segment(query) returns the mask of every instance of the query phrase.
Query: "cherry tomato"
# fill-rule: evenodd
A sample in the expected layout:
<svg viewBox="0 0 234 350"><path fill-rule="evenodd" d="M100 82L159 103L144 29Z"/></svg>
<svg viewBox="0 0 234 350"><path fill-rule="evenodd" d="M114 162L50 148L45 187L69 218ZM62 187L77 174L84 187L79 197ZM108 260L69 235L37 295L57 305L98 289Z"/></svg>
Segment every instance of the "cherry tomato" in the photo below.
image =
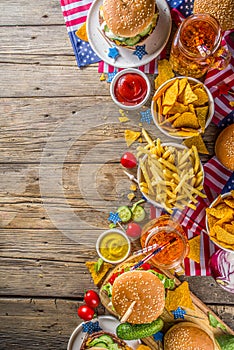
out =
<svg viewBox="0 0 234 350"><path fill-rule="evenodd" d="M135 156L133 156L135 155L129 152L125 152L121 158L121 163L124 167L129 168L133 168L137 165L137 161Z"/></svg>
<svg viewBox="0 0 234 350"><path fill-rule="evenodd" d="M78 308L77 312L79 317L85 321L89 321L93 319L95 312L93 309L86 305L82 305Z"/></svg>
<svg viewBox="0 0 234 350"><path fill-rule="evenodd" d="M97 293L93 290L90 290L86 291L86 292L84 296L84 300L87 306L90 306L88 307L95 309L93 308L97 308L100 302L100 299Z"/></svg>
<svg viewBox="0 0 234 350"><path fill-rule="evenodd" d="M135 238L139 238L141 234L142 229L141 228L139 225L133 222L129 223L127 228L126 233L129 237Z"/></svg>

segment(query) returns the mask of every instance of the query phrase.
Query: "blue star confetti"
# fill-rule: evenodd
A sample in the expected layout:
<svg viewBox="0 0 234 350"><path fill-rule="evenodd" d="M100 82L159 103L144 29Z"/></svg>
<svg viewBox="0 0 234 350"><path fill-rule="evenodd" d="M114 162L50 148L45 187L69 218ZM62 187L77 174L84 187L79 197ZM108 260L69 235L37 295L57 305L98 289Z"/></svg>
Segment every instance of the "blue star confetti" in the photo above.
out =
<svg viewBox="0 0 234 350"><path fill-rule="evenodd" d="M174 314L174 318L175 320L178 319L184 319L184 315L186 315L186 311L180 307L176 308L178 309L172 311L173 316Z"/></svg>
<svg viewBox="0 0 234 350"><path fill-rule="evenodd" d="M140 122L147 122L149 125L151 122L151 120L153 120L150 109L145 110L147 111L142 111L140 112L141 116Z"/></svg>
<svg viewBox="0 0 234 350"><path fill-rule="evenodd" d="M96 322L88 321L90 322L82 323L82 331L86 333L91 334L95 332L97 332L101 330L102 330L100 326L99 327L99 323L97 320Z"/></svg>
<svg viewBox="0 0 234 350"><path fill-rule="evenodd" d="M110 212L110 214L108 218L108 221L112 221L114 224L118 224L116 223L121 222L121 220L118 213L114 213Z"/></svg>
<svg viewBox="0 0 234 350"><path fill-rule="evenodd" d="M148 54L145 49L145 45L140 46L138 45L137 44L136 49L133 53L133 55L135 55L141 60L143 56Z"/></svg>
<svg viewBox="0 0 234 350"><path fill-rule="evenodd" d="M162 341L163 339L163 333L162 332L158 332L154 334L153 337L155 341Z"/></svg>
<svg viewBox="0 0 234 350"><path fill-rule="evenodd" d="M117 71L113 71L115 72L109 73L108 74L107 82L110 83L111 83L111 82L116 74L117 74Z"/></svg>
<svg viewBox="0 0 234 350"><path fill-rule="evenodd" d="M120 56L119 51L115 46L110 48L109 47L108 57L113 58L115 60Z"/></svg>

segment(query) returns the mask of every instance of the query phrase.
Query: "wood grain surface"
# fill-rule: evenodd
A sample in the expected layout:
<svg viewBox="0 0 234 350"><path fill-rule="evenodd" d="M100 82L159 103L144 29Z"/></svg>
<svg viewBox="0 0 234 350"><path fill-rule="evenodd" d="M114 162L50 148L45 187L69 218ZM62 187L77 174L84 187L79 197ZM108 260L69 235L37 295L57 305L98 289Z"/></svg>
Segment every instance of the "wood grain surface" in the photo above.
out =
<svg viewBox="0 0 234 350"><path fill-rule="evenodd" d="M0 0L0 9L0 180L0 349L49 350L66 349L69 337L81 320L77 316L77 308L82 302L85 289L95 288L84 262L96 259L95 243L99 233L108 228L108 214L120 205L129 203L127 197L131 183L124 175L119 162L120 156L127 148L123 138L125 129L141 130L139 112L128 113L130 122L122 125L119 121L119 110L110 99L108 82L100 82L96 65L78 70L58 0L29 0ZM233 295L222 290L211 277L187 277L192 292L213 310L229 327L234 328L233 311ZM211 124L205 134L205 141L212 157L217 128ZM153 124L145 126L153 137L163 137ZM104 307L100 307L99 314L105 313ZM201 160L206 161L210 156L204 156ZM137 144L130 147L133 152ZM165 136L162 141L170 141Z"/></svg>

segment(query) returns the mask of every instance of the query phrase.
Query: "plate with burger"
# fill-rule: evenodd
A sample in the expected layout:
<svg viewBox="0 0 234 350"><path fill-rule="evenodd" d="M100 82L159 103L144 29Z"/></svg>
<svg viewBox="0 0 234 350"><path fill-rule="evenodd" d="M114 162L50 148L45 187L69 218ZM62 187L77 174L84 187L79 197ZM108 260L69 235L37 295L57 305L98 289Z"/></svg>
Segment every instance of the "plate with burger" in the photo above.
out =
<svg viewBox="0 0 234 350"><path fill-rule="evenodd" d="M87 31L89 43L98 56L107 63L115 66L121 68L137 67L140 65L145 65L158 56L165 46L169 38L171 30L171 17L169 8L166 0L95 0L90 8L87 19ZM113 58L108 56L111 47L116 47L120 56ZM144 54L139 58L136 54L136 47L143 46L144 50Z"/></svg>

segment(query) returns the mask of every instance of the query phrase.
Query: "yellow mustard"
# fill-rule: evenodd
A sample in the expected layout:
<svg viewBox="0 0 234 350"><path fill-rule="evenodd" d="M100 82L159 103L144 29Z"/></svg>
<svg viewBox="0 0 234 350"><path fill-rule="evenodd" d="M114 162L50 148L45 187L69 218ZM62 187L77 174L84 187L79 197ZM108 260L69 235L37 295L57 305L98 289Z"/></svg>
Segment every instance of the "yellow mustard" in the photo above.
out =
<svg viewBox="0 0 234 350"><path fill-rule="evenodd" d="M103 257L111 261L116 261L120 260L125 257L128 251L128 242L126 238L120 234L116 232L112 232L108 234L101 240L99 250Z"/></svg>

